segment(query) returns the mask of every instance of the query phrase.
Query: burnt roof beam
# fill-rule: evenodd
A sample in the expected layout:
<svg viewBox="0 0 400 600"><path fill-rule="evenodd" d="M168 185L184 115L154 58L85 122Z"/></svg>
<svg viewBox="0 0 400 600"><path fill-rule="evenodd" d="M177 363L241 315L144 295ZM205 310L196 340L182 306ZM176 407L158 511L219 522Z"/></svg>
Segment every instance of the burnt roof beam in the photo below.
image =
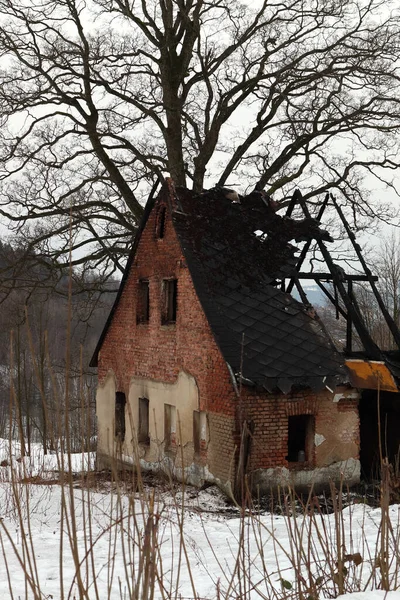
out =
<svg viewBox="0 0 400 600"><path fill-rule="evenodd" d="M312 240L308 240L303 247L296 265L296 271L299 272L311 245ZM292 199L287 211L286 216L290 216L297 201L299 204L302 197L300 191L296 190L293 195ZM327 206L329 198L329 194L326 195L317 215L316 220L320 221ZM295 279L292 279L289 284L287 288L287 293L291 293L295 283Z"/></svg>
<svg viewBox="0 0 400 600"><path fill-rule="evenodd" d="M348 315L344 309L338 304L335 298L325 287L320 280L316 280L317 284L326 296L331 302L335 307L338 313L339 312L346 320L347 321L348 319Z"/></svg>
<svg viewBox="0 0 400 600"><path fill-rule="evenodd" d="M301 299L301 300L305 305L310 304L307 297L306 293L305 293L303 288L301 285L297 276L295 276L295 284Z"/></svg>
<svg viewBox="0 0 400 600"><path fill-rule="evenodd" d="M353 337L353 325L351 317L349 316L346 323L346 350L349 355L352 351ZM353 292L353 283L350 279L348 282L348 294L351 299L355 300L355 298Z"/></svg>
<svg viewBox="0 0 400 600"><path fill-rule="evenodd" d="M332 280L337 287L348 314L353 322L365 350L371 359L382 360L383 356L379 348L372 339L370 334L365 324L360 311L354 302L349 296L343 282L343 270L335 264L329 251L322 240L316 240L322 255L332 275ZM305 201L300 192L298 192L298 198L301 206L306 217L310 218L311 216Z"/></svg>
<svg viewBox="0 0 400 600"><path fill-rule="evenodd" d="M367 280L370 284L375 297L390 331L399 349L400 349L400 332L394 320L387 309L385 304L375 284L375 280L372 275L370 270L367 265L362 254L360 246L356 241L355 234L351 229L344 214L333 195L331 195L332 201L340 217L354 248L358 258L366 274Z"/></svg>

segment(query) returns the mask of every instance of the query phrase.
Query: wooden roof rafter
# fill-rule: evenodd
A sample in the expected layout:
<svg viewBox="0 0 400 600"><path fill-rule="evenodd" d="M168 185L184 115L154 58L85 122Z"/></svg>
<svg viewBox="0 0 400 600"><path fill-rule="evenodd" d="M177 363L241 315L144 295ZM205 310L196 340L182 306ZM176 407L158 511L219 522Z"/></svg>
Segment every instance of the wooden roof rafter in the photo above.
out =
<svg viewBox="0 0 400 600"><path fill-rule="evenodd" d="M378 277L372 274L363 256L360 245L356 242L356 237L335 197L327 193L317 215L316 220L320 222L328 205L335 209L354 249L363 273L357 274L351 274L345 273L341 266L336 264L325 242L319 238L315 240L327 267L327 272L319 273L301 271L311 245L311 240L306 242L302 249L297 262L295 274L288 278L289 282L285 287L286 292L291 293L294 287L301 288L300 280L312 280L318 285L324 294L335 307L337 315L342 315L345 319L347 324L346 345L345 352L350 355L353 351L352 344L352 332L354 327L369 358L376 360L383 360L382 351L373 340L367 327L353 290L353 282L365 282L369 284L386 323L399 349L400 349L400 331L390 314L377 288ZM290 216L295 206L300 206L306 219L312 218L307 204L300 191L296 190L288 207L286 216ZM334 287L333 293L325 287L324 282L332 283ZM305 297L304 289L300 295L303 302Z"/></svg>

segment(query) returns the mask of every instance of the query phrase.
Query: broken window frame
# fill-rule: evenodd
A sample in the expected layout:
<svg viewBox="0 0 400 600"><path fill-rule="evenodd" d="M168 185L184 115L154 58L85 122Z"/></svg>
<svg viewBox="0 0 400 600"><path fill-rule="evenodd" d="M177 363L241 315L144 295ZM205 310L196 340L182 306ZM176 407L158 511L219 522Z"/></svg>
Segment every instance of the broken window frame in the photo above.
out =
<svg viewBox="0 0 400 600"><path fill-rule="evenodd" d="M116 440L122 443L125 439L126 427L125 413L126 403L126 398L125 393L121 392L116 392L115 397L114 422L114 435Z"/></svg>
<svg viewBox="0 0 400 600"><path fill-rule="evenodd" d="M176 406L165 403L164 406L164 452L167 453L176 450Z"/></svg>
<svg viewBox="0 0 400 600"><path fill-rule="evenodd" d="M150 285L148 279L139 279L138 284L137 298L136 313L136 320L137 324L148 324L150 317Z"/></svg>
<svg viewBox="0 0 400 600"><path fill-rule="evenodd" d="M161 322L162 325L174 324L176 323L178 303L177 304L178 290L178 280L175 278L170 278L168 279L164 279L162 283L162 299Z"/></svg>
<svg viewBox="0 0 400 600"><path fill-rule="evenodd" d="M149 423L149 399L145 397L140 397L138 405L138 429L137 433L138 439L138 443L148 445L150 444Z"/></svg>
<svg viewBox="0 0 400 600"><path fill-rule="evenodd" d="M315 446L314 442L315 432L315 416L311 414L301 414L288 416L288 437L287 448L288 452L287 457L289 464L294 464L299 466L304 465L308 466L314 462L314 450ZM299 432L299 427L303 430Z"/></svg>

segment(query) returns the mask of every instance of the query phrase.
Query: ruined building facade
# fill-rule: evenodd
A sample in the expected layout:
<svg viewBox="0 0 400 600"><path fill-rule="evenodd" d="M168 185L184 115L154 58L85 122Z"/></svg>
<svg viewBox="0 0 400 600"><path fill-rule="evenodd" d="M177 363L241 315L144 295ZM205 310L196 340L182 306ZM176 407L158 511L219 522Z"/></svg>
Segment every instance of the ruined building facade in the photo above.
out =
<svg viewBox="0 0 400 600"><path fill-rule="evenodd" d="M125 271L119 292L91 363L98 368L97 414L99 467L105 467L115 460L153 470L162 470L196 485L211 480L231 493L245 473L250 485L263 491L280 484L324 484L342 477L349 483L358 482L360 475L359 448L359 389L353 386L342 354L338 353L312 307L284 292L280 283L293 269L294 250L287 240L326 236L313 221L298 222L276 216L269 200L257 192L234 203L222 189L199 194L176 188L168 180L155 200L148 203Z"/></svg>

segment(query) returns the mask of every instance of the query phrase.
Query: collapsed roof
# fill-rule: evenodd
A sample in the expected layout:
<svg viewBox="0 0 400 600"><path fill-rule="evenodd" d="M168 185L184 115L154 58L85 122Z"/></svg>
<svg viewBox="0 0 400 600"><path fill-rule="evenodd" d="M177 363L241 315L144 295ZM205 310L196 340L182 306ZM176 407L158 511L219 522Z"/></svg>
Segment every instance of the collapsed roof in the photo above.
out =
<svg viewBox="0 0 400 600"><path fill-rule="evenodd" d="M90 366L97 366L98 354L118 304L144 228L152 210L158 202L165 201L171 212L172 220L198 296L215 338L225 359L238 381L272 392L279 391L286 393L296 388L310 388L315 391L348 382L348 375L344 365L344 358L335 348L332 341L312 307L295 299L280 289L279 280L290 277L296 266L295 247L289 242L314 239L329 240L331 236L322 230L314 219L296 220L276 215L272 201L261 192L255 192L235 202L226 190L217 188L199 194L167 184L162 189L157 199L148 202L125 270L117 297L93 356Z"/></svg>
<svg viewBox="0 0 400 600"><path fill-rule="evenodd" d="M167 180L157 198L148 201L132 248L116 299L89 366L97 366L99 352L121 296L150 213L157 204L166 203L198 296L215 339L233 375L239 382L272 392L279 391L285 393L296 389L307 388L317 391L327 388L333 390L336 385L348 383L361 387L380 387L381 373L372 365L382 364L390 384L388 390L397 390L400 382L400 351L383 352L372 340L351 290L353 281L369 281L395 342L400 348L400 333L381 298L375 284L377 278L372 275L363 258L359 256L365 275L345 274L342 268L334 263L324 242L331 241L330 234L320 228L318 220L311 218L300 192L295 192L285 217L275 214L275 203L263 192L255 191L244 197L224 188L215 188L198 194L183 188L174 188L171 180ZM333 299L336 308L347 320L347 338L344 353L339 353L314 309L308 302L298 278L312 278L332 301L331 293L322 284L322 280L332 282L338 292ZM301 273L300 269L312 240L316 241L328 267L328 273ZM320 209L318 219L322 216L330 198L349 235L357 254L361 252L340 208L333 197L327 195ZM363 383L362 378L355 376L355 364L369 362L371 372L375 374ZM365 349L355 352L352 348L352 330L354 326ZM303 209L305 219L296 220L289 217L296 201ZM291 240L306 242L298 258ZM297 285L303 302L299 302L288 293ZM285 293L284 279L289 280Z"/></svg>
<svg viewBox="0 0 400 600"><path fill-rule="evenodd" d="M232 203L225 190L216 188L197 195L187 190L177 188L172 219L198 295L216 340L225 359L239 380L248 385L253 385L271 392L278 390L287 394L292 388L333 389L336 385L349 381L343 357L336 349L313 308L296 300L277 285L278 281L293 274L296 265L295 248L289 240L331 239L313 219L296 220L278 216L270 200L261 192L255 192Z"/></svg>

